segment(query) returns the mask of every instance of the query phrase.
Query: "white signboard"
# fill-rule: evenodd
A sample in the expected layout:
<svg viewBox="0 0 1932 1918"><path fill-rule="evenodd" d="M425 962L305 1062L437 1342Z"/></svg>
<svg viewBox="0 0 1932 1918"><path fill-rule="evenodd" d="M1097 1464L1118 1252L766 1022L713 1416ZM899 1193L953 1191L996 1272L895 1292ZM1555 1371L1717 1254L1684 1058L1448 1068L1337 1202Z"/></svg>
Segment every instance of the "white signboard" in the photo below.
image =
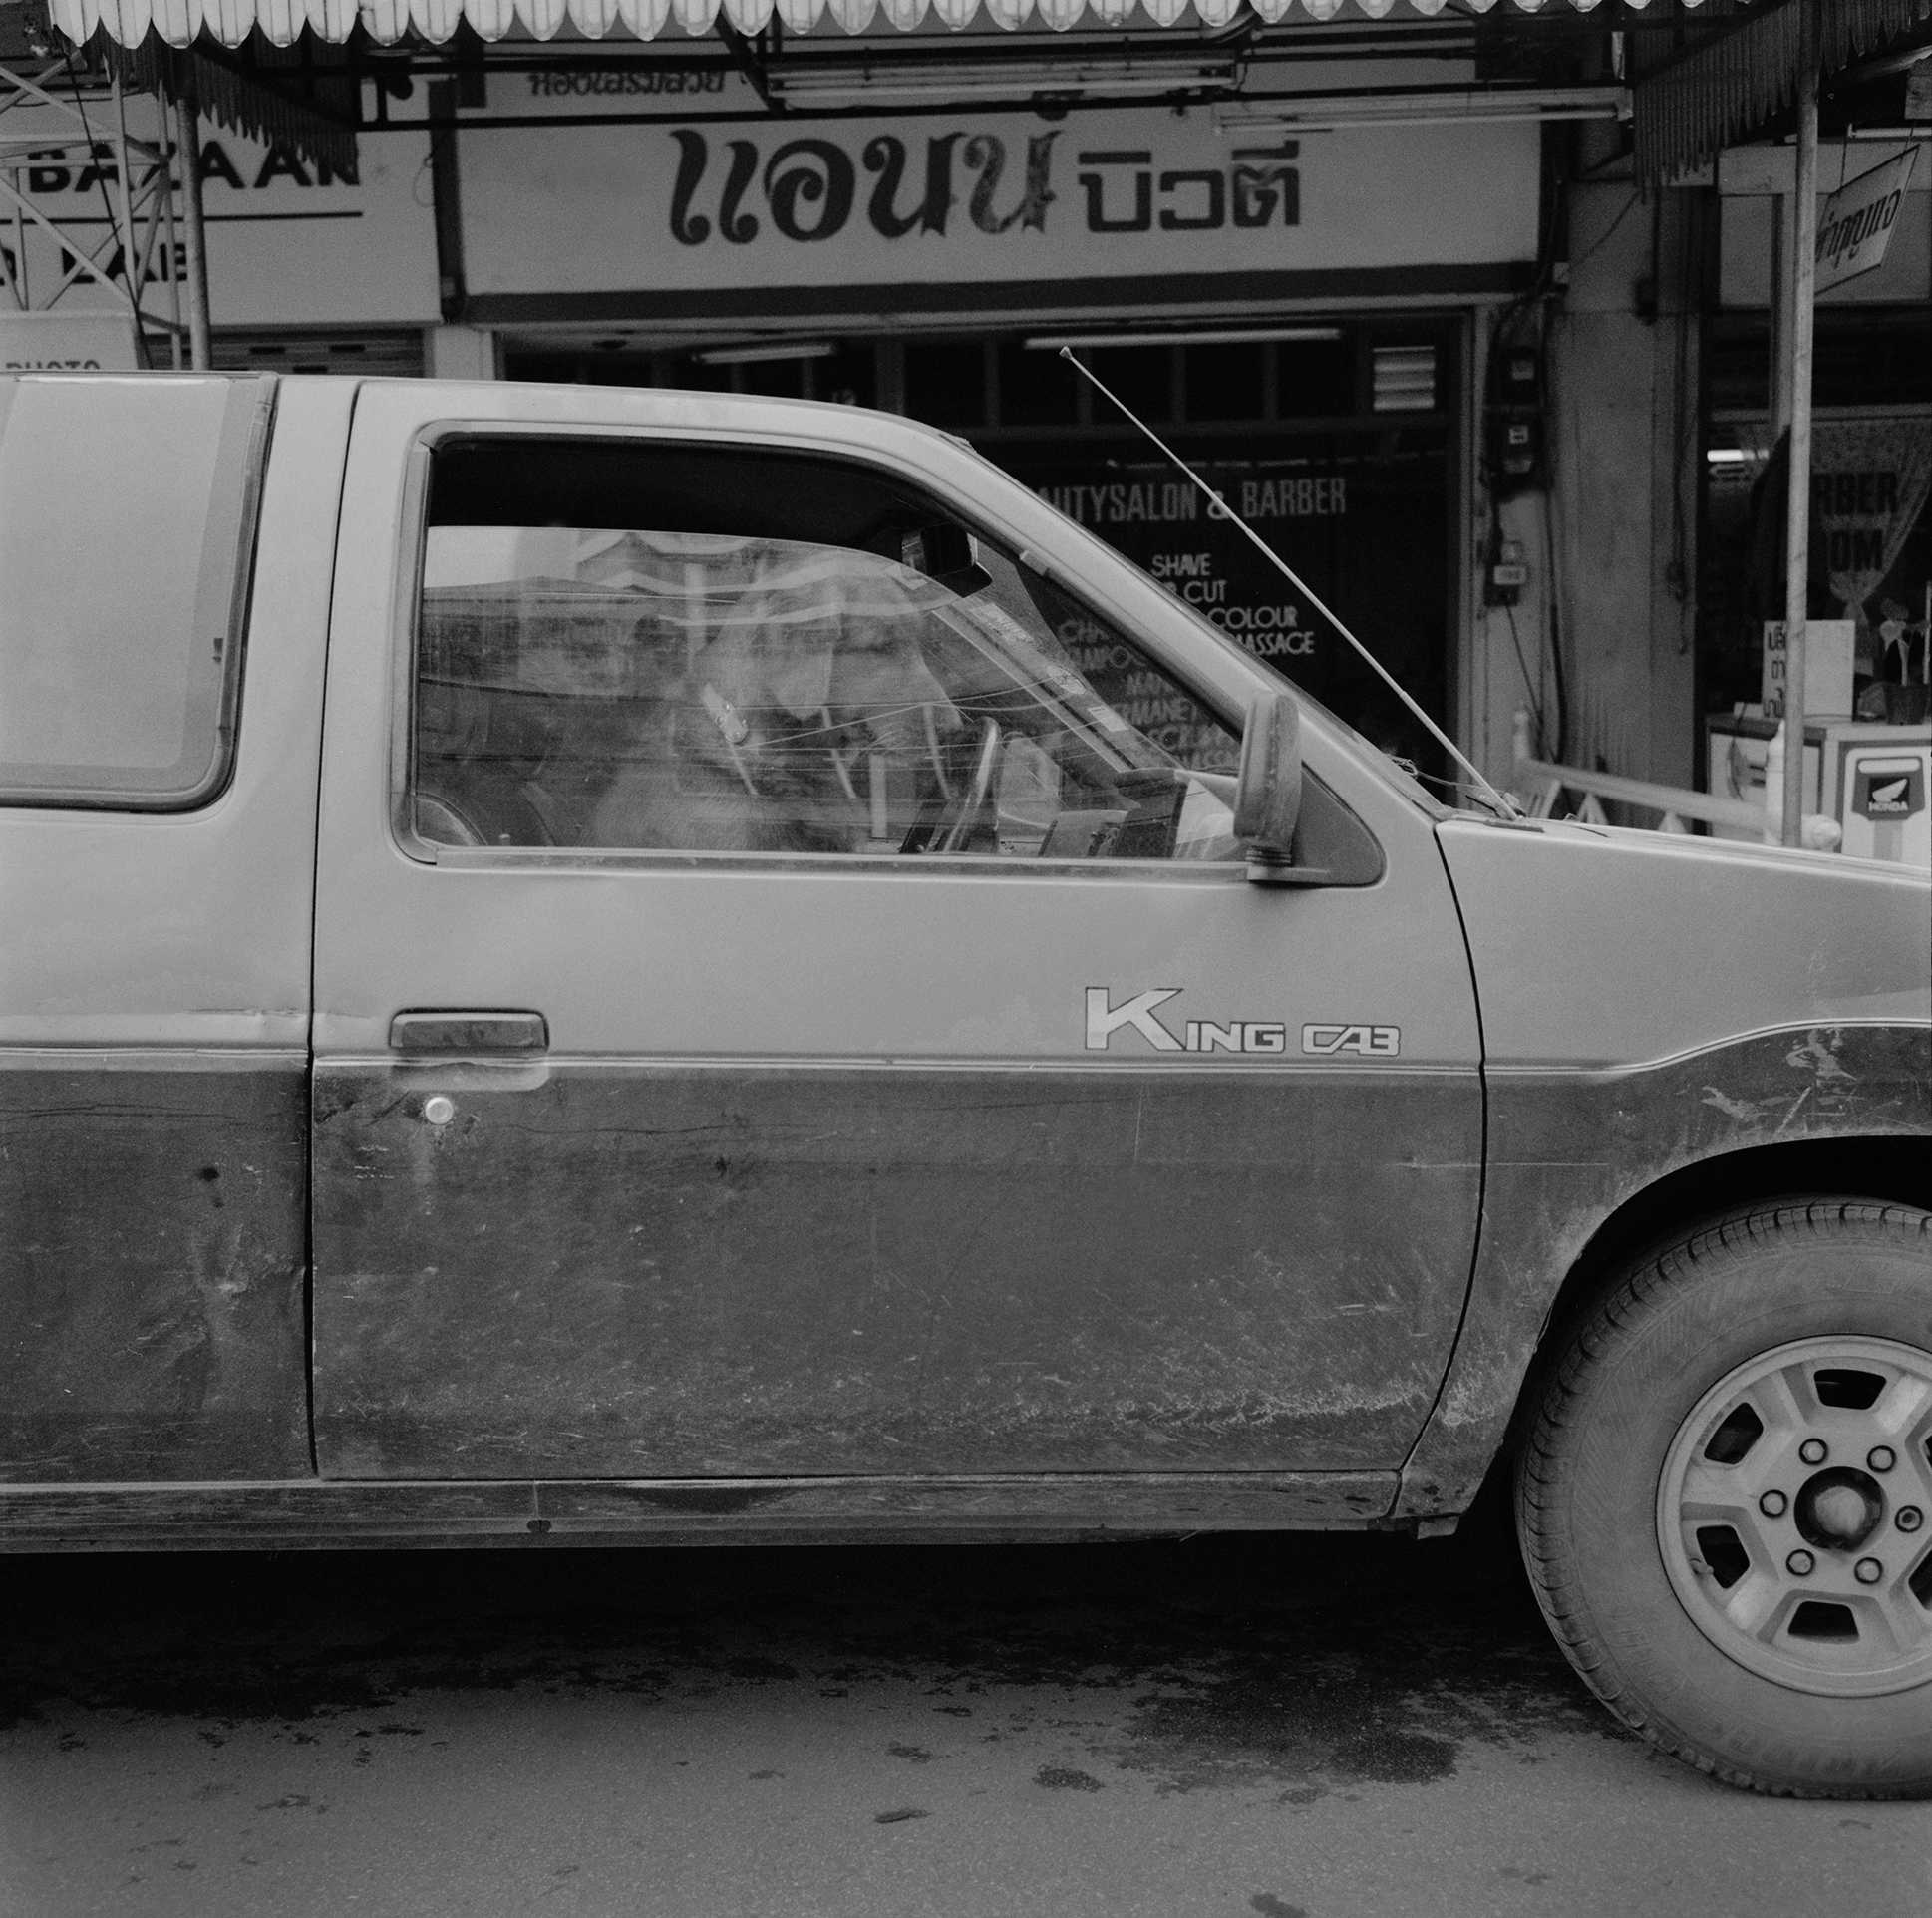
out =
<svg viewBox="0 0 1932 1918"><path fill-rule="evenodd" d="M1881 265L1909 186L1917 152L1915 146L1831 193L1820 210L1816 248L1817 288L1820 293Z"/></svg>
<svg viewBox="0 0 1932 1918"><path fill-rule="evenodd" d="M440 317L434 214L428 182L428 134L362 135L354 179L203 122L201 156L212 320L216 328L426 324ZM7 177L65 235L96 248L110 235L109 204L119 205L115 149L104 127L90 157L84 150L22 147L38 131L57 141L68 138L72 124L19 107L8 115ZM0 236L16 275L24 268L29 304L46 305L62 277L65 263L61 241L30 221ZM159 237L147 265L144 308L157 316L171 312L169 279L185 282L185 243L177 227L173 257ZM113 310L117 295L83 277L61 294L54 311L98 314ZM130 132L152 134L137 123L151 101L132 99Z"/></svg>
<svg viewBox="0 0 1932 1918"><path fill-rule="evenodd" d="M1854 679L1853 654L1855 623L1850 620L1806 620L1805 630L1804 710L1807 720L1821 716L1844 717L1851 712ZM1763 622L1762 710L1767 718L1779 718L1784 714L1787 683L1786 623L1780 620Z"/></svg>
<svg viewBox="0 0 1932 1918"><path fill-rule="evenodd" d="M132 319L49 312L0 312L0 374L57 371L111 372L136 370L139 365Z"/></svg>
<svg viewBox="0 0 1932 1918"><path fill-rule="evenodd" d="M554 127L466 121L460 136L466 276L472 295L739 293L747 289L836 289L874 303L898 287L1009 287L1027 303L1049 282L1060 305L1078 300L1080 281L1146 277L1188 283L1240 275L1400 273L1422 265L1470 270L1535 257L1540 138L1534 125L1383 127L1320 132L1220 131L1209 109L1132 108L1071 113L985 112L805 122L762 117L727 88L715 98L650 100L659 122L626 126L569 125L567 113L610 103L541 93L548 75L492 80L491 112L557 116Z"/></svg>
<svg viewBox="0 0 1932 1918"><path fill-rule="evenodd" d="M1792 150L1787 147L1750 146L1725 151L1715 168L1720 194L1720 303L1727 308L1765 307L1771 300L1771 266L1780 199L1787 203L1796 179ZM1902 197L1894 210L1884 215L1883 253L1863 260L1855 278L1830 270L1829 249L1856 240L1847 230L1834 234L1833 195L1821 193L1818 200L1819 266L1818 297L1822 303L1847 306L1880 304L1910 307L1932 297L1932 164L1915 164L1901 183ZM1846 179L1845 193L1863 183L1867 147L1829 142L1819 150L1819 175L1826 183ZM1915 155L1931 143L1919 141L1906 150ZM1880 148L1900 160L1906 157L1895 148Z"/></svg>

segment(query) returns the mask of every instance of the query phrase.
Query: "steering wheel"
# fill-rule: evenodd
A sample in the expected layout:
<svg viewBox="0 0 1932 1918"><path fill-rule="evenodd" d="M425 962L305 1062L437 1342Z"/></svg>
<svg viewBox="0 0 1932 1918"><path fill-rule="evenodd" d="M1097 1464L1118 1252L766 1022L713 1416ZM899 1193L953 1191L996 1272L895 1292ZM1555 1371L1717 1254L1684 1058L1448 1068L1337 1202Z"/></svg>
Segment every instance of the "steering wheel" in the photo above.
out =
<svg viewBox="0 0 1932 1918"><path fill-rule="evenodd" d="M966 851L973 832L990 799L1000 764L1003 738L998 722L989 717L982 720L971 774L958 798L948 805L928 834L921 834L917 827L909 838L905 850L919 849L910 843L912 837L924 837L924 851L937 854Z"/></svg>

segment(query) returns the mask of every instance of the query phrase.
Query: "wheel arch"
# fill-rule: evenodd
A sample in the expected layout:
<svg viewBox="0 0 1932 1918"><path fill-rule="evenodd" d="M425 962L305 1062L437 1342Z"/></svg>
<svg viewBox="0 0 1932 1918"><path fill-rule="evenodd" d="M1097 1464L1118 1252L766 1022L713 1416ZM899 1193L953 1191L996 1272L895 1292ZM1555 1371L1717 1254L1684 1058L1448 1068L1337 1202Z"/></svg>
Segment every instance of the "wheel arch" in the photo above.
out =
<svg viewBox="0 0 1932 1918"><path fill-rule="evenodd" d="M1820 1196L1902 1203L1932 1211L1932 1138L1920 1132L1851 1133L1749 1145L1713 1152L1658 1174L1626 1192L1592 1230L1557 1281L1525 1358L1517 1359L1498 1443L1492 1422L1488 1451L1454 1490L1455 1461L1411 1459L1393 1517L1396 1522L1457 1512L1493 1515L1503 1504L1526 1420L1539 1400L1548 1365L1573 1329L1624 1271L1647 1251L1687 1236L1704 1224L1753 1203Z"/></svg>
<svg viewBox="0 0 1932 1918"><path fill-rule="evenodd" d="M1650 1247L1674 1241L1723 1214L1757 1202L1818 1195L1909 1204L1932 1210L1932 1140L1920 1135L1883 1134L1833 1136L1744 1147L1697 1160L1662 1175L1628 1194L1598 1225L1560 1282L1540 1329L1511 1422L1511 1440L1543 1360L1600 1295L1603 1287Z"/></svg>
<svg viewBox="0 0 1932 1918"><path fill-rule="evenodd" d="M1776 1796L1922 1798L1932 1794L1932 1633L1922 1513L1932 1502L1926 1388L1932 1377L1932 1323L1925 1284L1932 1214L1916 1203L1805 1189L1801 1182L1660 1241L1651 1238L1541 1363L1515 1460L1514 1502L1522 1554L1539 1606L1579 1677L1620 1718L1656 1747L1726 1781Z"/></svg>

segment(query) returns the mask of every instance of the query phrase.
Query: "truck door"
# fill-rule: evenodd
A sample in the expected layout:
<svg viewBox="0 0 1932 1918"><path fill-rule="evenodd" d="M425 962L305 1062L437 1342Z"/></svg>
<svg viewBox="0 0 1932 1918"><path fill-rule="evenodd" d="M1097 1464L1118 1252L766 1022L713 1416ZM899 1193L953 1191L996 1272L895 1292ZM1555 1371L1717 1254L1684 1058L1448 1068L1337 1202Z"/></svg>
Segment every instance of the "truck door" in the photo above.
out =
<svg viewBox="0 0 1932 1918"><path fill-rule="evenodd" d="M341 541L321 799L313 1127L315 1436L325 1475L505 1478L1383 1469L1398 1465L1433 1403L1464 1295L1479 1185L1478 1045L1467 966L1428 817L1389 788L1312 753L1309 809L1347 884L1280 889L1246 882L1227 813L1246 664L1201 639L1151 638L1079 577L1103 556L1042 557L1065 530L1019 488L909 430L881 452L874 418L778 411L768 436L690 396L502 396L497 419L440 417L435 390L395 387L359 403ZM977 473L970 511L945 461Z"/></svg>

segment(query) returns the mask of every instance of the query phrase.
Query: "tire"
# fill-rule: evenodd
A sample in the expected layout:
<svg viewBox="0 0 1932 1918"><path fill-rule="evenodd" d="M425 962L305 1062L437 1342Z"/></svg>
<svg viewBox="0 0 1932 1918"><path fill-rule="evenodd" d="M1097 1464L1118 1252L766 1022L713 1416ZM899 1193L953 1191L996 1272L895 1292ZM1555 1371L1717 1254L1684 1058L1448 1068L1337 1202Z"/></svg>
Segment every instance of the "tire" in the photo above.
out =
<svg viewBox="0 0 1932 1918"><path fill-rule="evenodd" d="M1724 1780L1766 1793L1809 1797L1932 1797L1932 1213L1875 1202L1820 1198L1737 1211L1641 1261L1607 1292L1552 1355L1517 1463L1518 1536L1536 1598L1572 1665L1609 1709L1657 1747Z"/></svg>

